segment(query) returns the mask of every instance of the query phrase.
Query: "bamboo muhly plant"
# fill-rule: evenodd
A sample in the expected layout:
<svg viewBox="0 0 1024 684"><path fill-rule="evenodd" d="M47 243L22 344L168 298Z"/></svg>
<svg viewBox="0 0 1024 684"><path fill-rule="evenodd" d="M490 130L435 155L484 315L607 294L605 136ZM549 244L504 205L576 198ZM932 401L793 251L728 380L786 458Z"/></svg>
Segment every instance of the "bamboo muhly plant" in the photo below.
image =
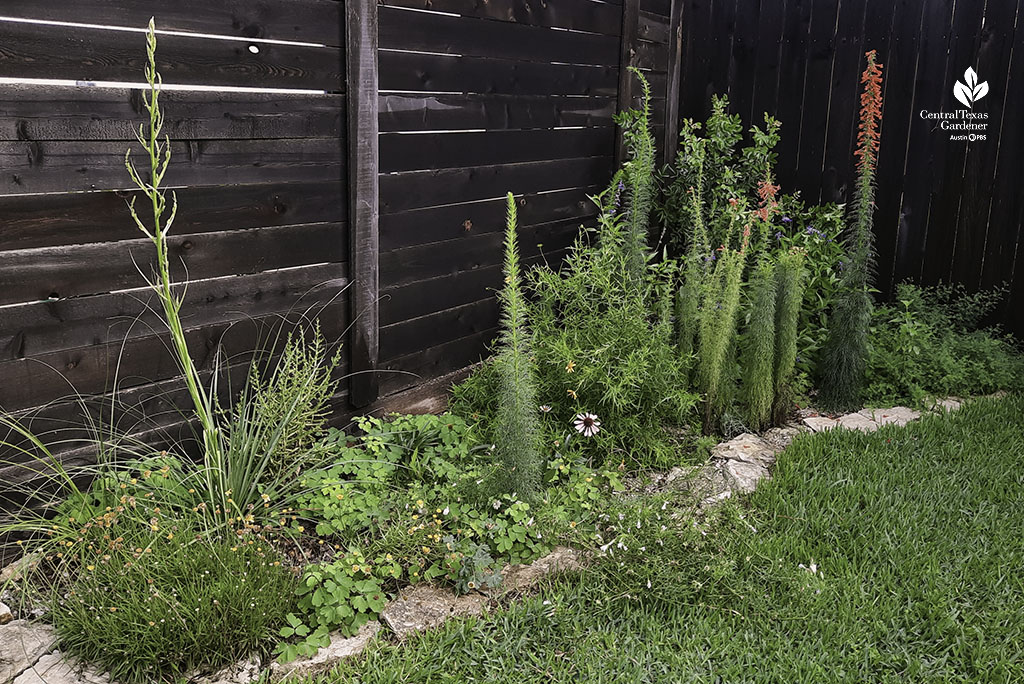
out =
<svg viewBox="0 0 1024 684"><path fill-rule="evenodd" d="M879 147L882 103L882 65L876 61L876 54L873 50L866 53L867 65L860 80L863 84L856 156L858 160L855 193L846 240L850 254L841 279L841 291L831 320L820 366L820 405L830 410L847 410L859 407L868 356L868 336L872 309L871 290L873 277L873 224L876 164Z"/></svg>
<svg viewBox="0 0 1024 684"><path fill-rule="evenodd" d="M500 394L496 418L496 439L495 452L498 467L494 487L496 494L517 494L528 498L540 492L541 467L538 443L540 433L535 372L531 354L531 335L527 321L527 304L522 291L519 255L517 243L517 211L514 195L507 193L507 219L505 244L504 285L498 295L502 308L502 328L500 336L500 351L496 360L499 379L498 388Z"/></svg>
<svg viewBox="0 0 1024 684"><path fill-rule="evenodd" d="M650 127L650 87L648 81L636 67L628 67L641 83L642 99L641 109L625 111L616 119L623 129L623 136L631 157L625 164L623 170L627 192L627 203L624 246L626 251L626 266L630 276L635 280L640 280L647 263L649 222L654 198L655 154L655 143Z"/></svg>
<svg viewBox="0 0 1024 684"><path fill-rule="evenodd" d="M805 284L804 253L796 248L779 255L775 269L776 283L776 301L774 309L776 318L775 332L774 391L772 410L773 422L778 425L785 422L791 401L791 384L797 357L797 346L801 308L803 300Z"/></svg>

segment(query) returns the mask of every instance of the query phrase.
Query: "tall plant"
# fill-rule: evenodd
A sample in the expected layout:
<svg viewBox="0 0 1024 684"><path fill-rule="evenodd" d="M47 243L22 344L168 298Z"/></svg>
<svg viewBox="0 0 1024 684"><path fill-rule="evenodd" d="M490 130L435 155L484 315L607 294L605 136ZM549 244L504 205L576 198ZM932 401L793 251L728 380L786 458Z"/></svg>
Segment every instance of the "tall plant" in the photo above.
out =
<svg viewBox="0 0 1024 684"><path fill-rule="evenodd" d="M531 343L527 320L527 306L522 290L519 255L517 243L517 211L514 196L508 192L504 266L505 284L499 294L502 311L500 342L501 346L496 362L499 376L499 401L496 419L497 442L495 448L498 464L495 486L500 493L517 493L522 496L532 496L540 490L541 460L539 449L540 424L537 411L535 371L531 357Z"/></svg>
<svg viewBox="0 0 1024 684"><path fill-rule="evenodd" d="M873 223L876 163L879 148L882 101L882 65L876 61L876 54L874 50L866 52L867 64L861 79L864 87L862 94L857 148L854 155L858 158L855 194L846 238L850 254L842 278L842 287L831 322L820 368L820 403L825 409L844 410L856 408L860 402L868 354L868 337L872 307L870 291L873 279Z"/></svg>
<svg viewBox="0 0 1024 684"><path fill-rule="evenodd" d="M263 507L267 499L276 497L278 503L286 503L282 498L286 492L294 492L294 482L283 470L275 468L278 445L302 414L302 403L311 393L292 390L291 398L275 410L275 422L262 421L253 401L255 390L247 387L243 392L242 406L227 422L220 419L216 368L210 386L204 386L199 370L190 355L180 313L185 297L185 288L175 288L170 272L168 238L177 210L176 196L172 193L170 203L161 187L170 164L171 150L169 138L162 135L164 119L159 100L162 81L156 67L157 38L153 19L148 25L145 76L149 88L143 94L145 108L149 115L148 127L141 124L136 137L147 155L148 169L141 171L133 163L130 150L126 153L125 164L130 176L149 206L148 224L137 211L134 197L128 206L138 229L155 245L156 259L153 274L144 277L160 302L177 362L192 401L195 416L200 426L204 460L188 477L197 483L205 512L217 523L236 521ZM324 378L322 373L306 363L307 377L298 381L307 389ZM313 360L313 367L327 363L321 353Z"/></svg>
<svg viewBox="0 0 1024 684"><path fill-rule="evenodd" d="M791 384L796 363L800 318L805 286L804 251L794 248L779 254L775 270L776 281L775 326L774 393L772 409L773 419L777 425L785 421L791 398Z"/></svg>
<svg viewBox="0 0 1024 684"><path fill-rule="evenodd" d="M617 121L623 129L623 137L630 154L630 159L625 164L623 170L627 199L625 233L626 265L630 276L637 281L643 276L648 254L648 233L654 195L655 179L655 143L650 127L650 87L648 81L636 67L628 68L639 80L642 92L642 104L639 110L631 109L619 115Z"/></svg>

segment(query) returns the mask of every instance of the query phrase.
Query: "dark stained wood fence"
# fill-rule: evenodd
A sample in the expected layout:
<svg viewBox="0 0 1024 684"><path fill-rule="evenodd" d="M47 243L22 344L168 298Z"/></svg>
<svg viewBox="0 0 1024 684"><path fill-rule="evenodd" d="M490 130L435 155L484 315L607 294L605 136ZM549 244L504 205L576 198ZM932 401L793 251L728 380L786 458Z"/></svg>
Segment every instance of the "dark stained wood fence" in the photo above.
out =
<svg viewBox="0 0 1024 684"><path fill-rule="evenodd" d="M91 87L89 83L140 83L145 59L144 26L155 13L160 34L157 63L167 86L204 86L206 90L166 90L162 97L174 156L164 184L176 191L180 207L169 244L176 280L190 280L183 312L192 353L204 371L211 371L216 350L232 355L251 350L285 316L336 300L320 315L326 335L336 339L346 331L347 232L345 70L343 6L333 0L270 0L160 3L132 0L45 3L11 0L0 11L4 17L81 23L87 26L1 20L0 77L49 79L38 84L0 85L0 408L16 412L48 404L33 417L32 428L68 439L84 436L81 429L80 402L56 400L69 395L104 395L117 387L134 420L144 416L147 431L179 425L188 399L175 380L177 369L158 318L145 309L154 302L138 271L149 272L153 249L132 224L124 203L134 195L123 165L129 145L141 161L133 130L146 118L140 90L129 87ZM88 402L88 411L96 416L103 404ZM251 92L240 88L275 88L278 92Z"/></svg>
<svg viewBox="0 0 1024 684"><path fill-rule="evenodd" d="M143 28L152 14L160 31L157 65L170 88L162 96L174 157L165 182L176 190L180 208L170 240L176 279L190 279L184 312L193 355L209 373L217 350L242 354L281 317L332 302L320 315L326 334L348 345L352 379L337 399L338 415L481 358L496 331L505 191L519 196L525 259L557 262L594 209L586 197L609 181L616 152L613 116L618 105L636 100L636 85L619 77L628 63L643 69L652 82L658 140L675 140L674 98L680 10L667 0L391 0L379 6L368 0L227 0L223 2L106 0L47 3L9 0L0 14L0 77L47 80L0 86L0 409L33 413L32 427L44 432L81 422L78 401L54 401L71 394L103 396L115 390L149 440L180 424L189 400L176 381L177 369L138 269L148 270L153 247L136 232L124 203L133 195L122 161L144 114L140 90L109 84L140 82L145 57ZM58 433L65 438L84 436L79 428Z"/></svg>
<svg viewBox="0 0 1024 684"><path fill-rule="evenodd" d="M493 292L500 284L506 190L519 197L521 245L526 262L558 262L584 223L595 215L588 197L608 182L614 167L616 110L622 58L646 71L654 89L657 132L663 133L670 11L668 2L597 2L590 0L493 0L484 4L468 0L388 0L380 9L380 189L381 367L394 372L381 374L382 392L393 392L479 360L497 331L498 312ZM621 30L631 16L637 33L623 41Z"/></svg>
<svg viewBox="0 0 1024 684"><path fill-rule="evenodd" d="M866 50L877 49L885 78L881 152L879 158L876 224L879 287L885 297L905 278L925 283L960 282L971 290L1011 282L1012 295L998 318L1019 335L1024 334L1024 235L1024 6L1020 0L907 0L686 0L684 9L680 115L701 120L707 115L713 93L728 93L733 111L743 115L745 123L759 123L766 111L783 122L778 168L784 191L800 190L807 199L843 202L849 199L863 56ZM971 66L990 90L972 111L988 113L986 140L952 141L936 122L920 118L921 110L950 112L963 107L954 99L953 86Z"/></svg>

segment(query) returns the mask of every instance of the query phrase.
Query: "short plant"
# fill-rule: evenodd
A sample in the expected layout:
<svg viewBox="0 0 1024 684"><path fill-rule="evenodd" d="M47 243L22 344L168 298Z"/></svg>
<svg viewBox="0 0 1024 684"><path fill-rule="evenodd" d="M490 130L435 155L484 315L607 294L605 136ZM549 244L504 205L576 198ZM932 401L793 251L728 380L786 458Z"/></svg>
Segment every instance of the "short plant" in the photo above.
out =
<svg viewBox="0 0 1024 684"><path fill-rule="evenodd" d="M52 559L74 574L66 583L58 577L51 591L49 618L58 632L62 652L101 666L119 681L128 683L161 681L190 675L200 668L218 668L252 652L267 652L272 646L276 629L291 608L295 577L265 537L250 535L208 539L188 520L166 516L159 507L139 505L120 507L91 518L63 520L81 531Z"/></svg>
<svg viewBox="0 0 1024 684"><path fill-rule="evenodd" d="M310 565L305 570L296 590L298 597L298 613L289 613L286 617L287 625L280 630L280 636L287 639L276 646L279 660L286 662L301 656L309 657L329 643L331 631L338 631L347 636L352 635L382 611L388 598L378 579L373 576L371 567L361 553L353 550L343 554L331 563Z"/></svg>
<svg viewBox="0 0 1024 684"><path fill-rule="evenodd" d="M820 370L820 402L823 407L835 410L855 409L861 401L868 355L868 328L870 324L872 303L870 294L873 266L873 224L876 163L879 145L882 99L882 65L876 62L876 54L874 50L866 52L867 66L861 78L863 85L857 148L854 154L858 157L855 197L847 239L851 258L843 273L841 290L831 322Z"/></svg>

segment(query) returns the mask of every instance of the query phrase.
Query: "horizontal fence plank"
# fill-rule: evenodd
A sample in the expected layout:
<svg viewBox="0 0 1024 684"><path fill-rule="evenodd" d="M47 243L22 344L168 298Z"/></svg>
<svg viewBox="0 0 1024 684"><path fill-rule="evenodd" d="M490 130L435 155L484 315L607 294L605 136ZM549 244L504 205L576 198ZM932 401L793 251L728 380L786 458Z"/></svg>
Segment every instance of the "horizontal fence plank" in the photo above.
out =
<svg viewBox="0 0 1024 684"><path fill-rule="evenodd" d="M340 222L346 219L346 194L341 191L340 181L189 187L173 190L179 202L173 232L186 234L323 222ZM4 251L85 243L131 240L141 236L127 209L127 202L142 192L98 192L33 195L0 196L0 254Z"/></svg>
<svg viewBox="0 0 1024 684"><path fill-rule="evenodd" d="M451 342L435 346L412 354L387 361L380 372L382 394L393 394L420 384L423 380L436 378L478 362L487 355L489 345L496 336L499 330L495 327L467 337L463 337Z"/></svg>
<svg viewBox="0 0 1024 684"><path fill-rule="evenodd" d="M516 95L587 95L614 96L616 92L618 67L535 63L510 60L448 55L436 55L382 50L379 54L380 87L382 91L395 91L460 92Z"/></svg>
<svg viewBox="0 0 1024 684"><path fill-rule="evenodd" d="M636 44L636 54L634 63L641 71L652 71L663 73L667 71L669 50L667 43L657 43L644 40L639 40Z"/></svg>
<svg viewBox="0 0 1024 684"><path fill-rule="evenodd" d="M57 299L138 287L143 282L139 270L149 275L151 262L154 257L152 244L146 239L7 252L0 252L0 305ZM173 277L178 281L187 277L191 280L344 260L345 256L345 223L321 223L305 225L186 235L171 235L168 240L169 260Z"/></svg>
<svg viewBox="0 0 1024 684"><path fill-rule="evenodd" d="M382 133L413 130L492 129L525 129L567 126L583 126L592 127L613 125L616 102L613 97L516 96L473 94L432 94L397 93L381 95L379 106L380 129Z"/></svg>
<svg viewBox="0 0 1024 684"><path fill-rule="evenodd" d="M618 36L621 25L621 6L590 0L559 0L553 3L542 0L488 0L484 3L477 0L381 0L383 5L457 14L469 17L482 18L542 27L555 27L614 36Z"/></svg>
<svg viewBox="0 0 1024 684"><path fill-rule="evenodd" d="M176 0L172 3L162 3L157 8L152 0L103 0L68 4L39 2L35 0L4 0L2 16L30 19L98 24L143 28L154 15L158 29L222 35L235 37L318 43L335 46L342 45L341 3L334 0L221 0L214 2L203 0Z"/></svg>
<svg viewBox="0 0 1024 684"><path fill-rule="evenodd" d="M413 11L390 7L380 7L379 46L386 49L520 60L526 61L613 66L618 64L619 37L556 30L540 27Z"/></svg>
<svg viewBox="0 0 1024 684"><path fill-rule="evenodd" d="M424 351L424 340L429 340L432 347L493 328L497 321L498 305L495 298L489 297L482 300L381 328L380 334L381 356L382 362Z"/></svg>
<svg viewBox="0 0 1024 684"><path fill-rule="evenodd" d="M0 362L0 372L6 381L0 385L0 406L7 411L14 411L75 394L94 395L115 391L115 380L118 388L149 385L155 382L175 378L179 373L178 363L170 348L167 334L158 334L120 342L114 339L107 343L44 354L37 357ZM278 315L253 318L241 314L219 320L214 324L188 329L185 333L191 355L198 368L209 371L221 360L237 363L245 363L253 353L280 341L276 331L284 320ZM331 335L344 323L345 302L339 302L326 310L323 318L330 321Z"/></svg>
<svg viewBox="0 0 1024 684"><path fill-rule="evenodd" d="M682 0L641 0L640 5L641 10L646 13L663 16L667 18L670 14L671 10L671 3L674 1L678 2Z"/></svg>
<svg viewBox="0 0 1024 684"><path fill-rule="evenodd" d="M34 303L0 308L0 360L11 360L97 344L105 340L121 340L153 334L163 328L159 305L154 292L147 288L135 290ZM304 312L312 308L314 312L323 303L339 295L347 285L347 268L344 262L245 275L199 280L175 286L175 292L185 291L182 319L187 327L207 325L220 319L241 315L257 317L277 312Z"/></svg>
<svg viewBox="0 0 1024 684"><path fill-rule="evenodd" d="M313 95L309 94L187 91L163 91L160 98L165 114L164 134L173 139L264 139L319 138L341 135L344 123L344 96L335 94ZM140 122L149 119L143 108L142 90L63 86L27 85L5 85L0 90L0 141L103 140L134 140Z"/></svg>
<svg viewBox="0 0 1024 684"><path fill-rule="evenodd" d="M457 240L434 243L389 251L380 255L381 280L382 288L389 289L450 274L502 264L504 235L500 231L478 235L471 235ZM551 253L560 252L571 244L580 231L581 221L576 218L533 226L519 226L519 244L521 257L525 260Z"/></svg>
<svg viewBox="0 0 1024 684"><path fill-rule="evenodd" d="M164 186L187 185L242 184L272 182L340 180L344 143L335 138L252 141L247 140L171 141L172 161L164 181ZM21 142L0 142L0 167L4 172L0 179L0 194L83 191L110 189L130 189L131 183L124 166L124 155L129 146L125 142L55 141L45 142L25 141ZM134 159L140 166L145 159L137 150Z"/></svg>
<svg viewBox="0 0 1024 684"><path fill-rule="evenodd" d="M519 131L501 131L430 133L417 134L395 133L379 135L381 173L503 164L575 157L597 157L613 153L615 129L611 127L575 129L546 129Z"/></svg>
<svg viewBox="0 0 1024 684"><path fill-rule="evenodd" d="M504 231L507 199L499 198L440 206L382 215L380 223L380 242L382 252L418 245L457 239L466 236ZM597 212L597 206L587 197L600 191L604 187L596 185L585 188L575 188L550 192L517 195L517 209L520 222L525 226L565 219L575 219L588 224Z"/></svg>
<svg viewBox="0 0 1024 684"><path fill-rule="evenodd" d="M499 197L510 191L514 193L527 193L597 185L607 183L612 175L613 157L580 158L495 166L421 171L382 175L380 181L382 214L440 205Z"/></svg>
<svg viewBox="0 0 1024 684"><path fill-rule="evenodd" d="M314 47L273 43L253 43L242 40L222 40L175 34L159 36L157 66L166 84L209 85L323 90L332 92L344 90L343 62L339 48ZM0 58L0 73L8 77L95 81L142 82L146 59L145 36L141 33L82 27L60 27L20 22L0 21L4 37Z"/></svg>

